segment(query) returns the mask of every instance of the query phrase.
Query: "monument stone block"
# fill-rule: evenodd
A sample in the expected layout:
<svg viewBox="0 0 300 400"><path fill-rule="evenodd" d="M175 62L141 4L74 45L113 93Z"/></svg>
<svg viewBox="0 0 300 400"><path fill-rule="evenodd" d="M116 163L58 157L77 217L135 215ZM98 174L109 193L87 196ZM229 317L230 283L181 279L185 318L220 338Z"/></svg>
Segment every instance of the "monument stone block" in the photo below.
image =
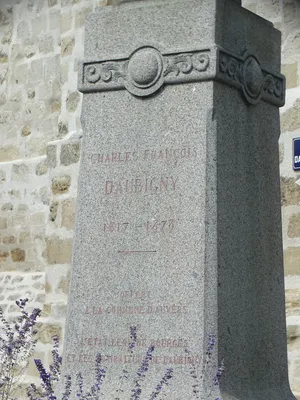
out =
<svg viewBox="0 0 300 400"><path fill-rule="evenodd" d="M267 21L242 8L240 1L222 0L149 1L145 0L100 8L88 18L86 24L85 57L79 68L79 90L84 93L82 119L84 133L79 180L74 250L64 355L64 373L74 376L81 372L86 383L93 384L93 366L97 353L101 354L106 373L102 391L104 399L131 398L149 399L167 369L173 370L169 385L163 389L167 400L178 400L200 398L241 399L293 399L288 383L287 369L278 158L279 110L285 99L285 79L280 73L280 33ZM135 397L131 389L136 382L134 377L148 348L154 345L151 363L143 380L141 397ZM216 341L210 367L202 377L208 339L212 334ZM212 387L214 374L223 361L225 370L220 386ZM135 353L127 353L131 327L136 327ZM129 377L120 389L120 377L125 368Z"/></svg>

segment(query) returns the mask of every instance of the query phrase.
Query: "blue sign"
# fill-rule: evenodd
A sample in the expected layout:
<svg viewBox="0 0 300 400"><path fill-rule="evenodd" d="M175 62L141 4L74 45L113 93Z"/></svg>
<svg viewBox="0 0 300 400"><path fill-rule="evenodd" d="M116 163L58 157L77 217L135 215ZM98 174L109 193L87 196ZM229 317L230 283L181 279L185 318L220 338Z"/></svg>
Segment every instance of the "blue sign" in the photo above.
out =
<svg viewBox="0 0 300 400"><path fill-rule="evenodd" d="M300 170L300 138L295 138L294 140L293 138L293 142L294 152L293 150L294 155L293 166L294 170Z"/></svg>

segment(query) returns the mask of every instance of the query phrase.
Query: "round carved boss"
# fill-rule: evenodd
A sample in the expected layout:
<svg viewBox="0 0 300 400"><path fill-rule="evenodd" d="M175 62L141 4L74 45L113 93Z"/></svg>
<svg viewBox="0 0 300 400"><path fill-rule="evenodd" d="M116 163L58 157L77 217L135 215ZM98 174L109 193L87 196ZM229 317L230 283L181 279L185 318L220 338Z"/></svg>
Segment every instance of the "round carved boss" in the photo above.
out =
<svg viewBox="0 0 300 400"><path fill-rule="evenodd" d="M162 56L159 51L152 47L142 47L144 48L137 49L130 57L127 68L127 77L125 85L126 89L131 93L137 96L147 96L156 92L163 84L163 61Z"/></svg>
<svg viewBox="0 0 300 400"><path fill-rule="evenodd" d="M261 68L259 63L255 57L251 55L249 55L244 62L243 75L244 84L243 87L244 94L247 99L250 103L255 104L259 102L261 97L264 83L264 76Z"/></svg>

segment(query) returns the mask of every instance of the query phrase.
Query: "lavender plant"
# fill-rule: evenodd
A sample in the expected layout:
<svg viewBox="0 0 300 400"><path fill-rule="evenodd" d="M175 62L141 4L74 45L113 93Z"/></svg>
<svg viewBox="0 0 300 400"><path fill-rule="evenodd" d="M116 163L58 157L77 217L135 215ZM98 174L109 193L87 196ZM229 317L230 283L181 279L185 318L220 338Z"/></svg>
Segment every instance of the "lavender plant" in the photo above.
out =
<svg viewBox="0 0 300 400"><path fill-rule="evenodd" d="M40 309L36 308L30 313L26 310L28 299L21 299L15 302L20 310L20 315L14 321L10 322L5 318L1 306L0 309L0 400L15 400L14 394L19 386L21 380L25 373L37 342L36 336L37 332L35 328L36 323L41 311Z"/></svg>
<svg viewBox="0 0 300 400"><path fill-rule="evenodd" d="M41 388L37 388L33 383L27 389L27 397L31 400L70 400L70 396L75 393L72 386L75 386L76 398L83 400L99 400L102 395L102 389L106 373L105 369L101 363L101 354L96 355L95 368L95 382L85 394L84 389L84 383L81 373L77 374L74 385L73 384L71 376L67 375L65 378L64 392L61 399L55 395L55 386L60 378L60 371L62 363L62 359L58 353L59 342L57 336L54 339L54 349L52 353L53 360L48 373L40 360L35 360L36 366L40 374L41 384ZM133 388L131 391L130 400L140 400L142 391L142 383L149 369L149 365L152 359L152 354L154 350L154 346L150 346L145 355L140 366L137 371L134 379ZM173 371L170 367L166 372L153 391L149 400L155 400L162 391L164 387L168 385L170 379L172 378ZM113 400L120 400L120 396L124 393L122 386L123 382L129 379L129 373L125 365L120 378L120 385L116 392L116 396ZM128 347L130 354L133 354L137 339L136 327L130 327L130 343Z"/></svg>
<svg viewBox="0 0 300 400"><path fill-rule="evenodd" d="M210 366L214 348L215 346L216 338L214 334L209 334L208 342L206 352L205 358L203 361L202 368L200 376L197 374L195 366L191 366L190 371L190 375L195 383L192 385L193 389L192 396L197 399L201 399L200 386L201 382L204 382L204 379L207 374L208 370ZM213 377L209 387L209 392L207 396L209 399L215 389L216 390L219 386L224 372L224 361L222 360L221 365L217 369L216 373ZM187 349L186 352L190 352ZM216 400L220 400L218 397Z"/></svg>
<svg viewBox="0 0 300 400"><path fill-rule="evenodd" d="M62 358L59 354L58 350L59 346L59 339L57 335L54 335L52 338L53 343L52 358L52 362L49 368L49 373L45 368L41 360L36 358L34 361L38 371L39 371L41 382L41 388L37 388L36 384L31 384L27 389L27 396L32 400L46 399L51 400L55 400L56 398L54 393L55 385L58 381L59 383L62 362Z"/></svg>

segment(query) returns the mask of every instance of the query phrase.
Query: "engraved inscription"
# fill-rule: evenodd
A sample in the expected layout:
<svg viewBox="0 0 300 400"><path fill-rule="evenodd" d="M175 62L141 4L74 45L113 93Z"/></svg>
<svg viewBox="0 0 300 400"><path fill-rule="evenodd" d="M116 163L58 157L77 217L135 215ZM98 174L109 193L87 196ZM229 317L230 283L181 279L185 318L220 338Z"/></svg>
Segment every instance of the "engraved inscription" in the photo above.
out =
<svg viewBox="0 0 300 400"><path fill-rule="evenodd" d="M115 316L130 315L162 314L167 315L183 315L188 313L188 307L185 305L172 304L170 305L154 305L150 305L142 306L117 306L113 305L109 306L95 306L87 307L83 310L85 315L93 316L105 314L110 314Z"/></svg>
<svg viewBox="0 0 300 400"><path fill-rule="evenodd" d="M168 161L187 160L191 160L196 157L197 157L197 153L195 149L190 147L184 147L180 148L154 149L146 149L139 152L135 150L127 151L118 151L107 153L94 153L88 156L92 165L99 164L103 165L103 166L111 164L130 164L135 163L138 161L150 162L153 161Z"/></svg>
<svg viewBox="0 0 300 400"><path fill-rule="evenodd" d="M178 186L178 178L170 176L171 177L149 177L129 179L119 181L111 180L106 180L104 185L103 192L106 196L118 195L139 194L146 194L150 195L165 192L173 192L177 190Z"/></svg>
<svg viewBox="0 0 300 400"><path fill-rule="evenodd" d="M118 222L112 221L104 223L104 227L103 229L104 233L108 234L115 233L113 234L121 233L121 234L125 233L129 233L133 231L141 232L145 232L148 234L160 232L163 233L170 233L174 231L175 227L175 219L158 220L154 219L153 220L141 223L127 222Z"/></svg>
<svg viewBox="0 0 300 400"><path fill-rule="evenodd" d="M159 365L200 365L203 359L199 356L195 355L184 356L174 355L157 356L153 355L151 361L152 364ZM131 355L126 354L118 355L109 355L105 354L101 355L103 364L141 364L144 357L144 353L139 354ZM84 353L80 352L76 354L69 353L65 355L68 363L95 363L95 353Z"/></svg>

